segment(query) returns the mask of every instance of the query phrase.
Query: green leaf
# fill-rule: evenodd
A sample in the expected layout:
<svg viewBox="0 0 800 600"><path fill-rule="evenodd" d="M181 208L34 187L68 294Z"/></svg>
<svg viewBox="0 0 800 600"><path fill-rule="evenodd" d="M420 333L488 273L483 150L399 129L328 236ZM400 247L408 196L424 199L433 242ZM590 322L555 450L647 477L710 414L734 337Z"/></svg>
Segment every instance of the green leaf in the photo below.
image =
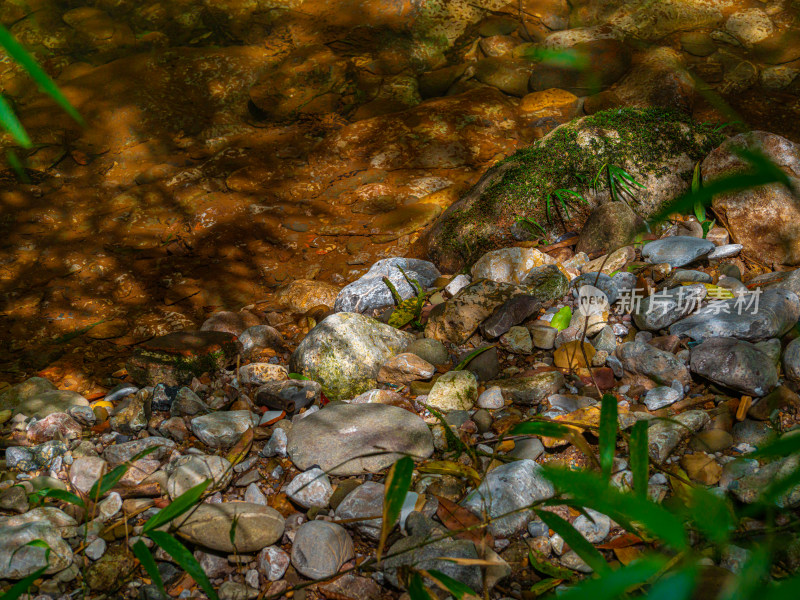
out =
<svg viewBox="0 0 800 600"><path fill-rule="evenodd" d="M647 594L647 600L687 600L692 597L694 591L697 574L697 570L692 566L682 570L671 573L657 580L650 588Z"/></svg>
<svg viewBox="0 0 800 600"><path fill-rule="evenodd" d="M199 502L203 494L213 481L209 479L191 488L179 496L172 502L149 519L143 526L143 532L146 533L156 529L166 524L187 511Z"/></svg>
<svg viewBox="0 0 800 600"><path fill-rule="evenodd" d="M16 116L11 106L4 97L0 94L0 124L4 129L8 131L17 143L25 148L32 148L32 143L23 126Z"/></svg>
<svg viewBox="0 0 800 600"><path fill-rule="evenodd" d="M556 587L561 584L562 580L558 579L544 579L535 584L530 588L529 592L537 597L545 594Z"/></svg>
<svg viewBox="0 0 800 600"><path fill-rule="evenodd" d="M160 547L185 571L194 579L207 595L210 600L219 600L217 595L201 566L188 549L176 539L168 533L154 530L146 534Z"/></svg>
<svg viewBox="0 0 800 600"><path fill-rule="evenodd" d="M426 571L426 575L442 584L445 589L453 595L456 600L462 600L466 596L477 596L476 592L471 588L465 584L437 570L431 569Z"/></svg>
<svg viewBox="0 0 800 600"><path fill-rule="evenodd" d="M608 571L598 578L584 580L563 594L558 596L559 600L616 600L624 597L625 592L632 587L643 583L656 574L663 568L667 561L665 557L651 557L636 561L615 571Z"/></svg>
<svg viewBox="0 0 800 600"><path fill-rule="evenodd" d="M382 524L377 552L377 561L380 562L384 547L389 534L397 521L411 485L414 466L413 458L405 456L394 463L388 472L385 481L385 490L382 515Z"/></svg>
<svg viewBox="0 0 800 600"><path fill-rule="evenodd" d="M311 378L305 375L297 373L289 373L288 376L290 379L297 380L304 380L311 381Z"/></svg>
<svg viewBox="0 0 800 600"><path fill-rule="evenodd" d="M543 557L540 557L534 554L532 550L529 549L528 555L531 568L539 572L556 579L565 580L573 580L576 576L575 572L565 568L552 564Z"/></svg>
<svg viewBox="0 0 800 600"><path fill-rule="evenodd" d="M610 567L601 553L589 542L568 522L554 513L543 510L535 510L536 514L553 530L560 535L563 539L593 570L601 575L610 572Z"/></svg>
<svg viewBox="0 0 800 600"><path fill-rule="evenodd" d="M37 84L41 90L53 98L60 107L78 123L83 125L84 121L74 108L63 95L57 86L41 68L32 56L26 51L6 28L0 25L0 43L11 58L21 65L28 74Z"/></svg>
<svg viewBox="0 0 800 600"><path fill-rule="evenodd" d="M548 421L540 421L529 421L517 424L510 431L510 435L536 435L548 437L559 438L568 437L573 431L567 426L559 423Z"/></svg>
<svg viewBox="0 0 800 600"><path fill-rule="evenodd" d="M601 411L599 427L599 460L604 477L610 478L611 474L616 446L616 442L618 423L617 398L611 394L603 394L601 402Z"/></svg>
<svg viewBox="0 0 800 600"><path fill-rule="evenodd" d="M689 516L699 530L711 541L718 544L726 542L736 527L737 523L729 503L724 499L703 488L697 487L691 487L689 491L690 501L687 507Z"/></svg>
<svg viewBox="0 0 800 600"><path fill-rule="evenodd" d="M22 163L14 150L10 148L6 150L6 157L7 161L21 183L30 184L31 181L24 168Z"/></svg>
<svg viewBox="0 0 800 600"><path fill-rule="evenodd" d="M88 495L91 501L96 502L113 488L116 486L119 481L131 467L132 463L158 450L161 446L151 446L134 456L131 460L119 465L101 477L92 487Z"/></svg>
<svg viewBox="0 0 800 600"><path fill-rule="evenodd" d="M134 554L150 577L153 583L161 593L163 599L167 600L168 598L161 575L158 569L155 561L149 550L140 538L133 546L132 549Z"/></svg>
<svg viewBox="0 0 800 600"><path fill-rule="evenodd" d="M400 305L403 301L402 297L399 293L394 285L388 277L383 277L382 279L385 284L388 287L396 305Z"/></svg>
<svg viewBox="0 0 800 600"><path fill-rule="evenodd" d="M585 471L572 471L545 465L541 468L543 473L561 492L571 495L575 503L588 508L592 508L608 516L619 523L634 521L640 523L642 527L669 545L678 550L685 550L688 546L683 520L659 505L649 501L620 491L596 473Z"/></svg>
<svg viewBox="0 0 800 600"><path fill-rule="evenodd" d="M87 508L84 502L81 498L74 494L65 490L58 489L44 488L29 495L29 498L35 498L41 500L47 498L51 498L69 503L83 508Z"/></svg>
<svg viewBox="0 0 800 600"><path fill-rule="evenodd" d="M764 507L773 505L780 500L787 493L795 487L800 484L800 470L796 470L785 477L784 477L770 483L759 498L758 502L754 503L753 508L757 510L763 509Z"/></svg>
<svg viewBox="0 0 800 600"><path fill-rule="evenodd" d="M794 577L768 587L759 594L759 600L796 600L797 596L797 590L800 589L800 574Z"/></svg>
<svg viewBox="0 0 800 600"><path fill-rule="evenodd" d="M44 574L48 567L46 564L45 566L35 571L17 582L7 591L0 597L0 600L16 600L26 593L36 580L40 578Z"/></svg>
<svg viewBox="0 0 800 600"><path fill-rule="evenodd" d="M469 353L453 370L458 371L464 370L469 364L472 360L481 354L491 349L496 347L496 344L491 344L477 349Z"/></svg>
<svg viewBox="0 0 800 600"><path fill-rule="evenodd" d="M630 465L633 477L633 484L634 492L639 499L646 500L648 492L648 474L649 470L648 466L649 462L648 447L648 432L649 422L642 420L636 422L631 431L629 442Z"/></svg>
<svg viewBox="0 0 800 600"><path fill-rule="evenodd" d="M412 573L408 587L408 592L411 600L433 600L432 596L426 587L419 573L416 572Z"/></svg>
<svg viewBox="0 0 800 600"><path fill-rule="evenodd" d="M560 331L568 327L572 317L572 312L570 306L564 306L555 314L550 322L550 326L554 328L558 331Z"/></svg>

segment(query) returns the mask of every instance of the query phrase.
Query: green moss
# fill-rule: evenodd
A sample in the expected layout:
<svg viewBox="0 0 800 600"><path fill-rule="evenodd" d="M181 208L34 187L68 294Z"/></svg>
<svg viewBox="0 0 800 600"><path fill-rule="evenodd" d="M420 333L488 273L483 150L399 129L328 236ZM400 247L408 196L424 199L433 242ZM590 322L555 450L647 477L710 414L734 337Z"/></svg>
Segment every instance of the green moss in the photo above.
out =
<svg viewBox="0 0 800 600"><path fill-rule="evenodd" d="M497 246L497 235L505 235L516 219L530 217L544 224L546 199L555 189L570 189L582 192L586 191L602 166L607 163L630 169L631 164L642 174L665 175L664 159L686 154L694 161L700 160L723 141L724 136L714 130L713 125L695 122L682 113L658 108L623 108L600 112L584 118L579 129L576 120L553 131L547 138L519 151L498 164L496 169L508 165L505 173L484 191L480 198L460 211L451 213L443 224L437 237L445 251L457 253L467 265L488 250ZM596 128L598 135L591 136L589 148L579 145L580 134L588 128ZM599 187L606 187L605 178L600 178Z"/></svg>

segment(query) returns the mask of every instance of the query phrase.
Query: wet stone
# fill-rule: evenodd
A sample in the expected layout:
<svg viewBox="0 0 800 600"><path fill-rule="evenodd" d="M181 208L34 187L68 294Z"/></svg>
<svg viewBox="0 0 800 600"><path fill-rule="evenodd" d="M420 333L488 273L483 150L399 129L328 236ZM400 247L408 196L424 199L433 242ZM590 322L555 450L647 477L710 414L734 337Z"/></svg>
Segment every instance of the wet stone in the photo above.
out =
<svg viewBox="0 0 800 600"><path fill-rule="evenodd" d="M684 266L712 252L715 248L713 243L704 239L686 236L673 236L647 243L642 250L642 256L652 264L667 263L673 268Z"/></svg>
<svg viewBox="0 0 800 600"><path fill-rule="evenodd" d="M233 363L237 355L242 354L241 345L234 334L218 331L183 331L169 334L148 340L137 347L127 365L128 371L137 383L144 386L162 383L169 385L181 385L206 372L214 373Z"/></svg>

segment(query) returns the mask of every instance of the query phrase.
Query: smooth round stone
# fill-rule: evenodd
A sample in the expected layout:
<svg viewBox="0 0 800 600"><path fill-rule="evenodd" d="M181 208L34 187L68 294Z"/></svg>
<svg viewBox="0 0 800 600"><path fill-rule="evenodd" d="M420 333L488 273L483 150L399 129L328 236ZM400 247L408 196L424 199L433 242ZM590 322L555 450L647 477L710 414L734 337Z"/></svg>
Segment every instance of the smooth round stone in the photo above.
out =
<svg viewBox="0 0 800 600"><path fill-rule="evenodd" d="M757 448L765 445L776 439L777 433L770 423L765 421L758 421L746 419L733 425L731 432L734 444L742 443L746 443Z"/></svg>
<svg viewBox="0 0 800 600"><path fill-rule="evenodd" d="M69 478L72 486L81 492L88 493L92 487L108 469L108 464L102 458L88 456L84 457L75 458L70 468Z"/></svg>
<svg viewBox="0 0 800 600"><path fill-rule="evenodd" d="M665 287L670 288L685 283L712 283L713 277L709 274L701 271L691 270L674 270L664 283Z"/></svg>
<svg viewBox="0 0 800 600"><path fill-rule="evenodd" d="M519 459L523 459L536 460L544 453L545 449L543 444L539 438L530 437L517 440L513 449L508 452L508 456Z"/></svg>
<svg viewBox="0 0 800 600"><path fill-rule="evenodd" d="M331 577L337 573L344 563L353 558L354 554L353 541L345 529L340 525L324 521L310 521L300 526L296 533L292 548L291 560L296 570L309 579L318 580Z"/></svg>
<svg viewBox="0 0 800 600"><path fill-rule="evenodd" d="M208 480L212 481L210 489L219 489L227 486L232 477L231 463L225 458L218 456L190 455L179 459L167 480L167 492L173 500L192 488Z"/></svg>
<svg viewBox="0 0 800 600"><path fill-rule="evenodd" d="M485 433L489 431L494 420L488 410L482 409L478 409L472 416L472 420L476 425L478 429L478 433Z"/></svg>
<svg viewBox="0 0 800 600"><path fill-rule="evenodd" d="M479 395L477 402L477 406L480 408L490 410L494 410L502 408L505 404L501 389L497 386L493 386L488 388Z"/></svg>
<svg viewBox="0 0 800 600"><path fill-rule="evenodd" d="M330 475L353 475L368 472L376 472L388 467L404 455L409 455L418 459L429 458L433 452L433 440L429 428L420 417L399 407L375 403L361 404L346 404L342 403L329 406L295 423L288 435L287 451L295 466L302 471L317 465Z"/></svg>
<svg viewBox="0 0 800 600"><path fill-rule="evenodd" d="M656 331L667 328L684 316L697 309L707 294L707 290L704 285L694 284L661 291L642 298L638 305L638 309L633 314L634 322L639 329L650 331Z"/></svg>
<svg viewBox="0 0 800 600"><path fill-rule="evenodd" d="M673 268L684 266L712 252L716 247L712 242L699 238L687 236L671 236L647 243L642 250L642 256L649 262L654 264L667 263Z"/></svg>
<svg viewBox="0 0 800 600"><path fill-rule="evenodd" d="M741 281L742 277L741 269L735 264L731 263L725 263L719 266L719 274L724 276L739 280Z"/></svg>
<svg viewBox="0 0 800 600"><path fill-rule="evenodd" d="M513 354L531 354L533 347L530 331L527 328L519 326L513 326L507 332L500 337L500 342L503 347Z"/></svg>
<svg viewBox="0 0 800 600"><path fill-rule="evenodd" d="M649 453L652 460L658 464L663 463L679 443L683 439L705 427L711 421L706 411L696 410L689 410L677 415L669 421L660 420L651 425L648 431L649 441Z"/></svg>
<svg viewBox="0 0 800 600"><path fill-rule="evenodd" d="M284 517L271 507L243 502L224 502L215 504L209 503L201 503L194 509L172 521L178 527L177 532L191 542L213 550L230 553L243 553L256 552L278 541L284 533ZM234 519L236 523L235 532L232 542L230 534Z"/></svg>
<svg viewBox="0 0 800 600"><path fill-rule="evenodd" d="M436 365L446 364L450 361L450 357L446 347L440 341L428 338L423 338L412 341L408 346L406 351L414 354L431 364Z"/></svg>
<svg viewBox="0 0 800 600"><path fill-rule="evenodd" d="M743 248L743 245L739 244L725 244L727 245L718 246L706 257L711 260L727 258L737 256Z"/></svg>
<svg viewBox="0 0 800 600"><path fill-rule="evenodd" d="M757 349L753 344L732 338L712 338L692 348L690 358L690 370L716 383L753 396L764 396L778 384L778 374L774 363L770 357Z"/></svg>
<svg viewBox="0 0 800 600"><path fill-rule="evenodd" d="M590 519L582 514L575 519L572 524L575 529L588 541L593 544L597 544L601 542L608 536L611 526L611 520L607 516L592 509L586 509L587 514L592 518Z"/></svg>
<svg viewBox="0 0 800 600"><path fill-rule="evenodd" d="M254 428L258 426L258 418L248 410L216 412L194 418L191 422L192 431L202 442L211 448L225 448L233 446L249 428Z"/></svg>
<svg viewBox="0 0 800 600"><path fill-rule="evenodd" d="M783 360L784 372L787 378L793 382L800 383L800 338L796 338L787 345L784 351Z"/></svg>
<svg viewBox="0 0 800 600"><path fill-rule="evenodd" d="M285 491L288 497L295 502L305 508L317 507L322 508L326 507L330 498L333 493L333 489L325 472L318 468L313 468L298 475L286 486Z"/></svg>
<svg viewBox="0 0 800 600"><path fill-rule="evenodd" d="M688 384L691 379L686 365L673 354L660 350L649 344L637 341L620 344L617 350L617 356L624 370L647 376L657 383L664 385L671 385L673 380L677 380L682 384ZM615 365L608 358L607 362L613 369Z"/></svg>

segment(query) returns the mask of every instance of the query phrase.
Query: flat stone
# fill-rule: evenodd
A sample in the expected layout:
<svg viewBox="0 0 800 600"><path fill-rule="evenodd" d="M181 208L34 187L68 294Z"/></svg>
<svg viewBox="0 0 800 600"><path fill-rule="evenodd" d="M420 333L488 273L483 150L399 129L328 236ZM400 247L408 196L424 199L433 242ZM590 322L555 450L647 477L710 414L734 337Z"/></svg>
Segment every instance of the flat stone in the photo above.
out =
<svg viewBox="0 0 800 600"><path fill-rule="evenodd" d="M550 395L557 393L565 384L564 377L559 371L549 371L526 377L511 378L492 381L486 385L499 387L504 397L517 404L526 405L536 405Z"/></svg>
<svg viewBox="0 0 800 600"><path fill-rule="evenodd" d="M138 345L127 365L128 372L137 383L143 386L161 383L168 385L182 385L191 381L193 377L201 375L206 372L214 373L232 364L242 352L242 347L234 334L218 331L181 331L154 338Z"/></svg>
<svg viewBox="0 0 800 600"><path fill-rule="evenodd" d="M683 317L697 310L701 302L707 296L707 288L701 284L695 285L681 286L671 289L662 290L654 294L642 298L638 305L638 309L633 312L634 323L640 330L657 331L668 327Z"/></svg>
<svg viewBox="0 0 800 600"><path fill-rule="evenodd" d="M690 410L674 416L671 421L657 421L651 425L648 431L649 445L649 454L652 460L658 464L662 464L678 444L682 440L699 431L709 423L710 419L706 411Z"/></svg>
<svg viewBox="0 0 800 600"><path fill-rule="evenodd" d="M324 521L311 521L305 523L297 530L292 547L291 560L294 567L304 576L314 580L325 579L331 577L337 573L344 563L353 558L354 554L353 541L345 529L340 525Z"/></svg>
<svg viewBox="0 0 800 600"><path fill-rule="evenodd" d="M330 475L350 475L379 471L389 466L406 454L418 459L428 458L433 452L432 436L425 422L415 414L398 407L371 403L367 404L341 404L331 405L295 423L288 436L287 450L290 457L299 470L305 470L317 465Z"/></svg>
<svg viewBox="0 0 800 600"><path fill-rule="evenodd" d="M380 260L373 264L369 271L359 279L343 288L336 298L334 308L335 312L363 313L373 309L395 305L391 292L384 282L382 277L388 277L402 298L406 299L416 296L414 289L402 273L400 268L412 279L416 279L424 290L430 287L441 274L431 262L416 259L398 258L389 258Z"/></svg>
<svg viewBox="0 0 800 600"><path fill-rule="evenodd" d="M240 367L238 373L240 383L252 385L261 385L268 382L275 381L282 381L288 379L288 372L284 366L268 363L251 363Z"/></svg>
<svg viewBox="0 0 800 600"><path fill-rule="evenodd" d="M51 382L38 378L33 378L4 392L0 397L0 405L5 409L10 409L14 415L23 414L28 417L35 417L40 420L54 413L65 413L75 407L89 407L88 399L73 391L53 389ZM47 385L41 382L47 381Z"/></svg>
<svg viewBox="0 0 800 600"><path fill-rule="evenodd" d="M658 349L646 343L639 341L622 343L617 349L616 353L625 371L643 375L662 385L671 385L674 379L684 386L690 382L689 368L674 355Z"/></svg>
<svg viewBox="0 0 800 600"><path fill-rule="evenodd" d="M538 312L542 306L541 302L536 297L529 295L523 295L512 298L501 305L481 326L481 332L485 338L492 339L500 336L509 331L512 327L517 325Z"/></svg>
<svg viewBox="0 0 800 600"><path fill-rule="evenodd" d="M314 507L323 508L327 507L333 491L330 481L324 471L318 468L313 468L297 475L291 480L284 490L288 497L293 501L305 508L309 508Z"/></svg>
<svg viewBox="0 0 800 600"><path fill-rule="evenodd" d="M684 266L712 252L715 248L713 243L704 239L687 236L671 236L645 244L642 250L642 256L652 264L667 263L673 268Z"/></svg>
<svg viewBox="0 0 800 600"><path fill-rule="evenodd" d="M713 260L737 256L743 248L743 245L739 244L726 244L724 245L718 246L706 257L710 260Z"/></svg>
<svg viewBox="0 0 800 600"><path fill-rule="evenodd" d="M88 456L75 458L69 470L69 479L72 486L79 491L87 495L92 487L108 469L108 464L102 458Z"/></svg>
<svg viewBox="0 0 800 600"><path fill-rule="evenodd" d="M468 371L449 371L437 379L428 395L426 403L440 411L467 410L472 408L477 398L477 381L475 375Z"/></svg>
<svg viewBox="0 0 800 600"><path fill-rule="evenodd" d="M648 391L645 396L644 402L649 410L654 411L671 405L683 398L683 393L671 387L663 386L659 386Z"/></svg>
<svg viewBox="0 0 800 600"><path fill-rule="evenodd" d="M718 384L752 396L764 396L778 384L778 374L773 360L750 343L732 338L711 338L691 349L690 367L692 372L702 376Z"/></svg>
<svg viewBox="0 0 800 600"><path fill-rule="evenodd" d="M67 568L73 561L73 554L69 545L61 536L58 530L54 529L47 520L37 520L26 522L15 522L12 517L7 519L0 518L0 578L17 580L27 576L41 568L46 566L45 574L52 574ZM44 541L50 547L49 560L46 559L46 549L41 547L26 545L36 540Z"/></svg>
<svg viewBox="0 0 800 600"><path fill-rule="evenodd" d="M155 436L151 436L146 438L109 446L103 451L103 456L112 468L130 460L135 456L147 449L154 446L158 446L158 449L146 456L149 458L162 459L176 446L175 442L166 438Z"/></svg>
<svg viewBox="0 0 800 600"><path fill-rule="evenodd" d="M192 419L191 424L192 431L203 443L212 448L227 448L232 446L238 441L248 428L254 428L258 426L258 417L248 410L237 410L233 411L216 412L206 415L202 415Z"/></svg>
<svg viewBox="0 0 800 600"><path fill-rule="evenodd" d="M27 439L34 444L38 444L58 438L64 440L73 440L81 437L82 431L82 426L66 413L52 413L30 425L26 433Z"/></svg>
<svg viewBox="0 0 800 600"><path fill-rule="evenodd" d="M219 504L201 503L194 509L172 521L177 528L177 533L191 542L213 550L230 553L243 553L256 552L280 539L284 530L284 518L275 510L269 507L245 502L224 502ZM230 533L234 518L237 524L232 544Z"/></svg>
<svg viewBox="0 0 800 600"><path fill-rule="evenodd" d="M588 541L593 544L599 544L608 536L611 526L611 520L607 516L592 509L586 509L587 516L581 514L572 522L572 526Z"/></svg>
<svg viewBox="0 0 800 600"><path fill-rule="evenodd" d="M333 400L348 399L376 387L378 374L382 365L392 357L405 351L408 345L414 340L414 336L379 322L374 319L355 313L341 312L329 316L311 330L299 345L291 357L290 369L320 383L326 396Z"/></svg>
<svg viewBox="0 0 800 600"><path fill-rule="evenodd" d="M349 523L347 527L352 527L361 535L376 542L379 538L382 525L382 518L371 518L383 515L383 505L385 493L385 486L376 482L367 481L349 493L336 508L336 519L365 519Z"/></svg>
<svg viewBox="0 0 800 600"><path fill-rule="evenodd" d="M173 466L168 479L166 489L171 499L175 499L190 489L205 481L211 480L208 490L224 489L230 482L232 477L231 463L223 457L210 455L188 455L180 458Z"/></svg>
<svg viewBox="0 0 800 600"><path fill-rule="evenodd" d="M495 519L489 526L489 531L495 536L508 538L524 530L531 516L524 511L508 514L538 501L551 497L555 493L552 484L541 475L540 466L532 460L524 459L499 466L487 473L479 487L467 496L461 504L477 515L486 514Z"/></svg>
<svg viewBox="0 0 800 600"><path fill-rule="evenodd" d="M435 374L435 366L421 358L414 353L406 352L391 358L382 366L378 374L377 380L382 383L388 383L400 385L404 385L413 381L430 379Z"/></svg>

